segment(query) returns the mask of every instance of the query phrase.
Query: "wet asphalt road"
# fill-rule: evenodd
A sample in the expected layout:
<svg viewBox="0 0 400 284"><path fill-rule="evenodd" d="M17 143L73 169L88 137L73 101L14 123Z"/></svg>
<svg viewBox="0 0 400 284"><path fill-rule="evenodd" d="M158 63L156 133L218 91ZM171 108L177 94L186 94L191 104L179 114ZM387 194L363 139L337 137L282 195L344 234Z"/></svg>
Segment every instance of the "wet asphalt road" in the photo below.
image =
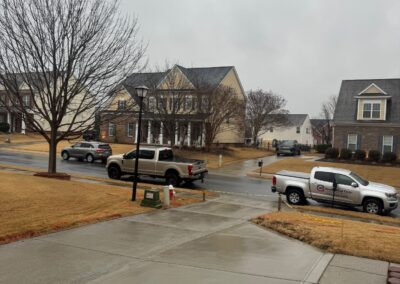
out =
<svg viewBox="0 0 400 284"><path fill-rule="evenodd" d="M248 177L246 176L235 176L221 175L211 172L202 184L201 181L197 181L192 184L183 184L184 188L199 189L204 188L211 191L258 196L264 196L273 195L270 189L271 187L271 181ZM92 164L84 162L80 162L74 159L67 161L62 160L60 156L57 162L57 171L88 176L107 178L106 168L104 164L97 162ZM28 167L39 168L46 170L48 161L46 156L48 155L12 152L0 150L0 164L5 164ZM165 182L161 179L156 180L151 178L142 177L141 182L157 183L162 184ZM400 207L390 213L390 216L396 217L400 217ZM360 208L346 208L351 210L360 211ZM310 204L315 204L317 203L311 200Z"/></svg>
<svg viewBox="0 0 400 284"><path fill-rule="evenodd" d="M268 180L264 180L242 176L229 176L210 173L203 183L197 181L192 184L184 184L185 187L196 189L199 188L205 188L212 191L218 191L232 193L237 193L261 196L272 194L270 188L272 183ZM12 152L0 150L0 163L5 164L28 167L39 168L46 170L48 161L47 156L48 155ZM64 161L60 157L57 162L57 170L61 172L107 178L106 168L104 164L97 162L92 164L84 162L80 162L74 159L68 161ZM143 177L140 181L147 182L162 182L162 180L156 180Z"/></svg>

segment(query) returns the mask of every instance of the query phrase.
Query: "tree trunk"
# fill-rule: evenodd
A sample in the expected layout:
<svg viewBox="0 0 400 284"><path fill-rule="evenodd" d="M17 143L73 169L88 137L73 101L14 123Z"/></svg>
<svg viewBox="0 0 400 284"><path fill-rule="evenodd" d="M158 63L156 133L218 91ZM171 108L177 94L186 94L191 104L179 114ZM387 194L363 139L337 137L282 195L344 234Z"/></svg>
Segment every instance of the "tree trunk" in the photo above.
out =
<svg viewBox="0 0 400 284"><path fill-rule="evenodd" d="M56 131L52 131L50 136L49 147L49 158L48 169L48 173L56 173L56 165L57 145L58 143L56 139L57 137Z"/></svg>

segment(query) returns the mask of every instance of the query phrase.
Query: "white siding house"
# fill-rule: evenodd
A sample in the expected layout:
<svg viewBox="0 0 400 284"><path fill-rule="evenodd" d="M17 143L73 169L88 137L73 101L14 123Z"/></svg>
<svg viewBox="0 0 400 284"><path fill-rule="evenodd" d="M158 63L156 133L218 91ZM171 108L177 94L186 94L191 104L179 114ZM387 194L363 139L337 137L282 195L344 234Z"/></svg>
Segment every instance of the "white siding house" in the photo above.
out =
<svg viewBox="0 0 400 284"><path fill-rule="evenodd" d="M310 118L308 114L288 114L288 125L281 127L272 127L265 133L260 136L260 140L263 146L267 144L267 143L271 143L274 139L279 140L297 140L301 144L309 145L313 146L314 141L312 133L312 128Z"/></svg>

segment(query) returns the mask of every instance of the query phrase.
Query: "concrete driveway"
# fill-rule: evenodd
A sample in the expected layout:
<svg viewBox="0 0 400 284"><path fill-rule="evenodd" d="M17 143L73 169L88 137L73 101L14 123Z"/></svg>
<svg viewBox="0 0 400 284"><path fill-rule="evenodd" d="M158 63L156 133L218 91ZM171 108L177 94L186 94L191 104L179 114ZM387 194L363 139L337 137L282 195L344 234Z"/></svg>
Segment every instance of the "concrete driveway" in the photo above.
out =
<svg viewBox="0 0 400 284"><path fill-rule="evenodd" d="M275 209L275 196L252 199L246 197L230 195L223 195L217 199L176 209L161 210L147 214L133 216L73 229L7 245L0 246L0 283L192 283L298 283L303 282L316 283L330 260L331 256L298 241L292 240L249 223L247 219Z"/></svg>

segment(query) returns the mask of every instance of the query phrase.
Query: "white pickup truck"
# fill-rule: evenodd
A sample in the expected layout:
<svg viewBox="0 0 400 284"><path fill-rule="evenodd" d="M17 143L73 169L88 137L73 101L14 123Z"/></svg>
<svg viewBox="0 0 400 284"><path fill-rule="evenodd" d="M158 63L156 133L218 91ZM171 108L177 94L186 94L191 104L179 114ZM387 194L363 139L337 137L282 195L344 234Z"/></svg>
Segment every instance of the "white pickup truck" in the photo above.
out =
<svg viewBox="0 0 400 284"><path fill-rule="evenodd" d="M207 173L206 162L201 160L188 159L174 156L172 149L167 147L154 147L149 146L145 147L140 147L139 154L139 159L138 174L157 178L155 177L165 178L167 183L177 187L183 181L189 182L197 180L203 180ZM114 155L108 157L106 166L109 177L113 179L120 179L122 175L126 174L130 175L134 173L135 166L136 150L124 154Z"/></svg>
<svg viewBox="0 0 400 284"><path fill-rule="evenodd" d="M345 169L326 167L314 167L310 174L298 172L286 171L281 171L273 176L272 185L272 192L278 192L286 195L287 200L290 204L299 205L304 204L307 197L322 203L327 203L357 207L362 205L364 212L375 214L380 214L388 212L398 207L397 191L394 187L383 184L367 181L353 172Z"/></svg>

